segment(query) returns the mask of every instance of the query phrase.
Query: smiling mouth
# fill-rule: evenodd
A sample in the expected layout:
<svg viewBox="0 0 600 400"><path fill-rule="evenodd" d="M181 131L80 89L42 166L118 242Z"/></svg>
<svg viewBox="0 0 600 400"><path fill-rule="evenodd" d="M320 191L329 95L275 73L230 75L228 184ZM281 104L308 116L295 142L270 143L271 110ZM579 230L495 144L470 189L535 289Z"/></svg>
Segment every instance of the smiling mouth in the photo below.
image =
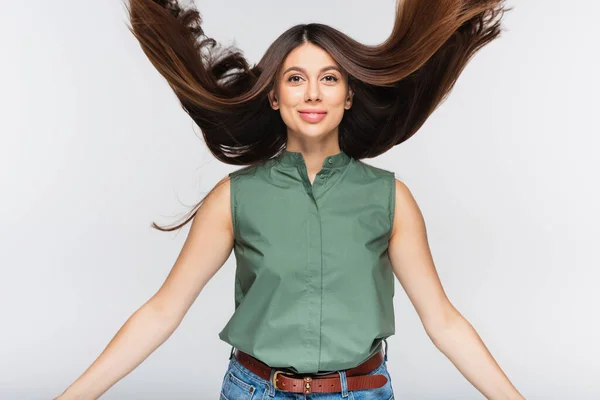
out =
<svg viewBox="0 0 600 400"><path fill-rule="evenodd" d="M303 112L299 111L300 118L309 123L317 123L321 121L325 118L326 114L326 112Z"/></svg>

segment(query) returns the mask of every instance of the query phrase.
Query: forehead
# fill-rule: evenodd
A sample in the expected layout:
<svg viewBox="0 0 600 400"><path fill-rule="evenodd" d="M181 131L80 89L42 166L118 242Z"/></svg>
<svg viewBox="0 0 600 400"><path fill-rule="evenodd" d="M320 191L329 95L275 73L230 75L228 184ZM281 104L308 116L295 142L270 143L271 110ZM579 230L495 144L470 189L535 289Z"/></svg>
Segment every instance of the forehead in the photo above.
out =
<svg viewBox="0 0 600 400"><path fill-rule="evenodd" d="M282 68L282 72L288 68L294 66L304 68L308 70L315 69L319 69L324 66L329 65L339 66L327 51L323 50L322 48L311 43L304 43L290 52L284 61Z"/></svg>

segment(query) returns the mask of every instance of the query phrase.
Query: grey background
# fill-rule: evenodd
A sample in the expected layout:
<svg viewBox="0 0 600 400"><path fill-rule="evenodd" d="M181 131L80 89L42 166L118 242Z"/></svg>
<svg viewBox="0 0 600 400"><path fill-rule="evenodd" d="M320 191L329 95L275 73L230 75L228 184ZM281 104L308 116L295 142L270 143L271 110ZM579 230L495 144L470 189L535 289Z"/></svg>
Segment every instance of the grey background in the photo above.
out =
<svg viewBox="0 0 600 400"><path fill-rule="evenodd" d="M125 9L119 1L5 2L0 13L0 112L0 188L0 270L0 399L49 399L59 394L90 365L129 316L158 289L173 264L188 232L162 233L148 228L152 220L165 225L174 221L234 167L217 162L205 147L199 130L181 108L170 88L149 62L125 26ZM598 151L599 147L599 3L591 1L530 0L508 3L517 7L506 16L503 36L479 52L466 68L447 101L430 118L415 137L369 163L392 170L410 187L424 214L434 259L448 297L473 325L514 384L529 399L600 399L598 255L599 223ZM101 397L107 399L216 399L231 349L216 336L233 312L234 255L207 285L174 335L142 364ZM364 43L375 44L387 39L393 23L394 1L232 1L197 1L208 34L226 45L236 43L254 64L277 36L293 24L313 21L331 24ZM478 399L483 398L428 339L408 299L397 282L395 335L389 339L391 381L398 399Z"/></svg>

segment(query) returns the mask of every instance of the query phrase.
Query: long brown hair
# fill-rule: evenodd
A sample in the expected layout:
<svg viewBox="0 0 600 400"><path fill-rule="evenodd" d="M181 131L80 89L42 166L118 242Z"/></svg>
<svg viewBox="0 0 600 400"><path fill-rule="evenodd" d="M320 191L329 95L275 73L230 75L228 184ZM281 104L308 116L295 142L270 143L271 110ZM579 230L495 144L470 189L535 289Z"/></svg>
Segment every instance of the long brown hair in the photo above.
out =
<svg viewBox="0 0 600 400"><path fill-rule="evenodd" d="M376 157L415 134L429 116L446 97L469 60L480 48L500 35L502 15L507 11L503 0L397 0L395 22L389 38L379 45L364 45L332 27L317 23L295 25L287 30L272 43L258 63L251 67L240 50L233 46L223 48L203 32L201 15L194 6L182 7L177 0L130 0L126 5L130 22L129 29L138 40L145 54L173 89L183 108L199 127L211 153L224 163L249 166L261 163L277 155L285 148L287 129L279 113L270 107L267 93L276 86L278 74L285 58L293 49L306 42L321 46L348 74L348 83L354 92L352 109L346 110L339 126L339 147L354 159ZM164 228L152 223L153 227L162 231L171 231L182 227L194 217L206 195L190 212L183 222L170 228Z"/></svg>

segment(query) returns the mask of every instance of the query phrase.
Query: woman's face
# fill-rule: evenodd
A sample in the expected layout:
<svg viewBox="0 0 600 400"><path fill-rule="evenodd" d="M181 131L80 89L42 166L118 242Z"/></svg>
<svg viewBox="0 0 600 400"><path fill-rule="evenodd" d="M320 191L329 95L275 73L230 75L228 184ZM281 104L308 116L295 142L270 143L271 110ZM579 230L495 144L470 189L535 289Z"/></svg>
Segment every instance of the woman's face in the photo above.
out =
<svg viewBox="0 0 600 400"><path fill-rule="evenodd" d="M279 110L282 118L288 129L288 135L296 135L306 138L322 139L331 134L337 135L338 126L342 119L345 110L349 109L352 103L353 92L348 86L347 75L328 53L321 48L306 42L289 53L279 73L274 91L269 92L269 99L274 110ZM318 113L308 113L312 110Z"/></svg>

